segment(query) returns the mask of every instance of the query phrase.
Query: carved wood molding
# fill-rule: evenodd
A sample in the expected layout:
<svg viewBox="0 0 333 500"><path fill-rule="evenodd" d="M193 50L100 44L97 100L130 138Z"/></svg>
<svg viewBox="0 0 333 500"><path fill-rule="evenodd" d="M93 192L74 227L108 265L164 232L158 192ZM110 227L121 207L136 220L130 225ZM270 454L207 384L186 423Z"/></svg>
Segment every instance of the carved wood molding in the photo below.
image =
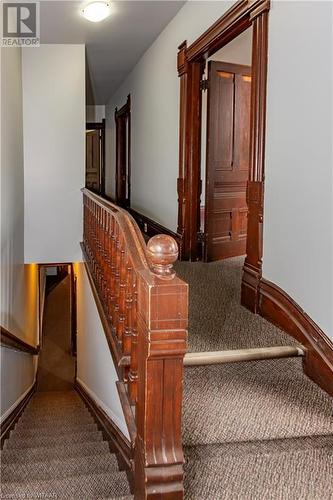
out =
<svg viewBox="0 0 333 500"><path fill-rule="evenodd" d="M144 270L139 276L138 282L139 312L138 322L139 360L138 369L137 436L135 447L136 476L140 485L136 498L148 498L168 492L174 499L183 498L183 457L181 428L182 398L183 362L187 344L187 329L188 285L175 276L173 280L151 279Z"/></svg>
<svg viewBox="0 0 333 500"><path fill-rule="evenodd" d="M305 346L307 350L303 365L305 373L333 397L333 343L318 326L286 292L273 283L261 278L259 288L259 313L265 318L280 328L300 342Z"/></svg>
<svg viewBox="0 0 333 500"><path fill-rule="evenodd" d="M204 54L207 58L236 36L249 27L254 19L262 13L269 10L270 6L269 0L239 0L220 18L205 32L187 48L187 61L190 62L200 59Z"/></svg>
<svg viewBox="0 0 333 500"><path fill-rule="evenodd" d="M34 347L11 333L5 328L1 325L1 345L6 347L33 355L37 355L39 352L39 346Z"/></svg>

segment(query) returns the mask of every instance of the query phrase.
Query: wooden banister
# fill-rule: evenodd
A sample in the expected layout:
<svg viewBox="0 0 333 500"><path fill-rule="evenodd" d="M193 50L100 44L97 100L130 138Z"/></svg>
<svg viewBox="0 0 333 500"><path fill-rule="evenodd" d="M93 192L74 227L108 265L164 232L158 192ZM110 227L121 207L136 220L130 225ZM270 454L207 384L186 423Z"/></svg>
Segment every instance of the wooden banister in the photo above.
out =
<svg viewBox="0 0 333 500"><path fill-rule="evenodd" d="M110 345L118 345L119 351L118 362L122 369L118 370L127 390L128 402L135 407L136 437L133 446L135 498L183 498L183 456L181 432L183 361L187 344L188 300L188 285L176 276L172 266L178 255L178 246L171 236L163 235L154 236L146 245L140 231L133 218L124 210L83 188L84 206L84 234L83 247L87 264L110 325L110 329L114 338Z"/></svg>
<svg viewBox="0 0 333 500"><path fill-rule="evenodd" d="M2 326L0 327L1 335L1 345L5 347L9 348L23 352L33 355L37 355L39 352L39 346L33 346L29 344L10 332Z"/></svg>

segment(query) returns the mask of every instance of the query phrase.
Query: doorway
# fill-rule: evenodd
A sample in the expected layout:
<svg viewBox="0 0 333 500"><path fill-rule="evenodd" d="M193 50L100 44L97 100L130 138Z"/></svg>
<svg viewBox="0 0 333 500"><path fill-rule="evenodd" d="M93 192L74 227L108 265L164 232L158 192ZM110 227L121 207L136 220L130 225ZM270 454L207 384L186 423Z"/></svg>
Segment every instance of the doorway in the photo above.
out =
<svg viewBox="0 0 333 500"><path fill-rule="evenodd" d="M120 109L115 108L116 138L116 177L115 181L116 185L116 203L123 208L130 208L131 196L131 100L130 95L128 95L126 104Z"/></svg>
<svg viewBox="0 0 333 500"><path fill-rule="evenodd" d="M85 187L100 195L105 195L105 118L102 122L90 123L86 123L86 164L85 183Z"/></svg>
<svg viewBox="0 0 333 500"><path fill-rule="evenodd" d="M239 0L223 16L189 46L186 41L181 44L178 51L177 65L180 84L179 175L177 180L178 202L178 223L177 232L182 235L182 260L202 260L203 236L200 230L200 221L203 217L200 208L202 185L200 173L201 145L201 133L202 77L207 59L248 29L252 28L251 92L250 119L250 149L249 176L246 187L247 219L246 258L243 266L241 303L253 312L257 312L259 303L259 288L262 272L264 177L266 102L267 60L268 46L268 19L270 4L261 0L250 2Z"/></svg>
<svg viewBox="0 0 333 500"><path fill-rule="evenodd" d="M224 61L225 57L231 60L244 60L251 63L251 32L248 30L214 55L207 61L203 88L202 105L202 137L201 172L203 191L201 195L201 227L203 247L202 252L202 259L207 262L245 255L246 251L248 209L246 199L246 188L249 177L250 141L250 107L251 85L251 66Z"/></svg>
<svg viewBox="0 0 333 500"><path fill-rule="evenodd" d="M40 265L40 274L43 278L45 294L45 302L42 323L41 348L38 363L38 372L37 391L42 392L72 390L75 376L76 336L76 281L72 264L51 265Z"/></svg>

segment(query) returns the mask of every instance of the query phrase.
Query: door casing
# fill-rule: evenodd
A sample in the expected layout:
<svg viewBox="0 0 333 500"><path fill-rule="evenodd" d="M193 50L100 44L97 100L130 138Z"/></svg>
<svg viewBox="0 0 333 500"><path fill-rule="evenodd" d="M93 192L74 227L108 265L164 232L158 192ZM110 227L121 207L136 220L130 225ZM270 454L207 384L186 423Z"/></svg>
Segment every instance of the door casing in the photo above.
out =
<svg viewBox="0 0 333 500"><path fill-rule="evenodd" d="M252 79L251 96L249 180L247 186L248 220L246 257L243 270L241 303L253 312L258 312L259 286L262 273L264 177L266 102L267 63L268 45L268 18L270 6L269 0L239 0L213 25L188 47L185 40L178 49L177 65L180 82L179 173L177 181L178 201L178 225L177 232L182 235L182 250L181 259L186 260L197 260L201 258L201 244L198 237L200 230L200 202L201 188L200 169L201 119L201 81L206 59L235 38L244 31L252 26Z"/></svg>

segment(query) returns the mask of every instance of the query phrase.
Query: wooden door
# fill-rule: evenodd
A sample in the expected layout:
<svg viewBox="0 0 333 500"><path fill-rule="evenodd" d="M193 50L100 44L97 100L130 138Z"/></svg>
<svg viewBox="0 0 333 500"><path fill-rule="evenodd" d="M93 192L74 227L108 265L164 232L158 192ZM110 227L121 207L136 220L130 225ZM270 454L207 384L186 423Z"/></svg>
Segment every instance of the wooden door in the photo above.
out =
<svg viewBox="0 0 333 500"><path fill-rule="evenodd" d="M130 108L131 104L129 95L126 103L119 111L116 107L115 113L116 131L116 200L118 205L125 208L130 208L131 184L131 131L130 122L131 112Z"/></svg>
<svg viewBox="0 0 333 500"><path fill-rule="evenodd" d="M87 188L99 193L101 184L101 148L100 139L101 135L99 130L90 130L86 132L86 186Z"/></svg>
<svg viewBox="0 0 333 500"><path fill-rule="evenodd" d="M251 67L215 61L210 61L208 67L207 141L206 162L205 242L205 261L211 261L246 254L247 220L246 188L249 175L250 117Z"/></svg>

